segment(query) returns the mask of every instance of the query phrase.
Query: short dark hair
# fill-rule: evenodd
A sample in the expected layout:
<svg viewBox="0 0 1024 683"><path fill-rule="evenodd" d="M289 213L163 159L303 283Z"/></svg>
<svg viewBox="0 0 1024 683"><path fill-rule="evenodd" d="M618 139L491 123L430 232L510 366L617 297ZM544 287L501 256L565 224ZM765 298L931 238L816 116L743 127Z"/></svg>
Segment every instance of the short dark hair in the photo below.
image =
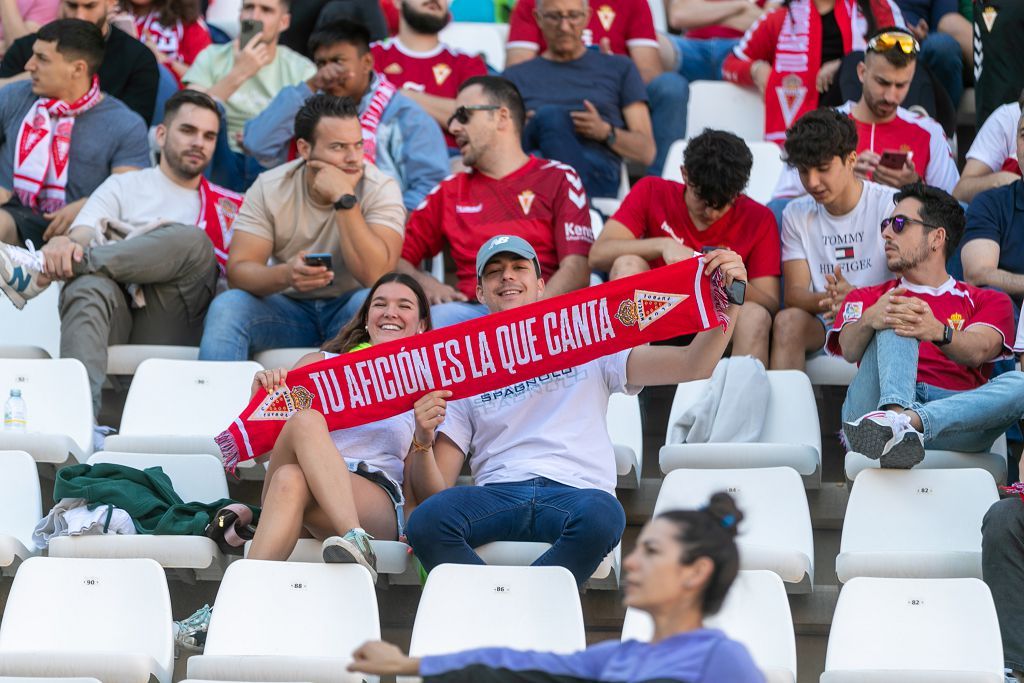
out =
<svg viewBox="0 0 1024 683"><path fill-rule="evenodd" d="M338 19L316 29L309 38L308 45L308 53L313 56L318 49L341 43L347 43L357 48L358 54L362 56L368 52L371 39L370 32L363 24L346 19Z"/></svg>
<svg viewBox="0 0 1024 683"><path fill-rule="evenodd" d="M186 88L175 93L166 100L164 110L164 123L170 122L183 106L189 104L213 112L220 119L220 114L216 102L206 93Z"/></svg>
<svg viewBox="0 0 1024 683"><path fill-rule="evenodd" d="M954 254L963 234L965 225L965 213L960 203L949 194L942 190L919 181L902 187L894 197L894 204L909 198L917 199L921 204L920 213L923 221L943 228L946 234L945 251L945 256L947 260Z"/></svg>
<svg viewBox="0 0 1024 683"><path fill-rule="evenodd" d="M688 143L684 151L683 166L686 171L688 183L711 209L720 209L736 198L747 187L753 162L752 153L744 141L733 133L711 129L706 129Z"/></svg>
<svg viewBox="0 0 1024 683"><path fill-rule="evenodd" d="M43 26L36 35L37 40L56 43L56 49L65 59L72 60L83 59L86 63L89 76L95 75L104 58L106 46L102 33L97 26L87 21L76 19L58 19Z"/></svg>
<svg viewBox="0 0 1024 683"><path fill-rule="evenodd" d="M734 499L727 492L717 492L712 495L707 505L699 510L673 510L661 513L655 518L671 522L677 526L678 532L677 540L684 546L680 562L687 565L702 557L708 557L715 566L702 597L702 611L704 615L713 615L719 611L739 570L739 553L735 541L739 524L744 515L737 507Z"/></svg>
<svg viewBox="0 0 1024 683"><path fill-rule="evenodd" d="M896 68L903 68L917 61L917 53L906 54L900 49L892 49L882 52L866 48L864 58L866 61L868 54L875 54L884 57L886 61ZM890 26L880 28L870 34L867 38L868 42L879 35L890 32L903 33L914 37L907 29L894 26Z"/></svg>
<svg viewBox="0 0 1024 683"><path fill-rule="evenodd" d="M844 159L856 150L858 139L856 127L849 117L829 108L820 108L806 113L787 131L784 146L787 162L790 166L807 169L821 166L831 161L834 156Z"/></svg>
<svg viewBox="0 0 1024 683"><path fill-rule="evenodd" d="M295 116L294 129L295 138L304 140L312 145L315 141L315 129L322 118L326 117L359 119L358 107L355 101L349 97L339 97L324 93L319 93L307 99Z"/></svg>
<svg viewBox="0 0 1024 683"><path fill-rule="evenodd" d="M486 75L468 78L459 86L458 93L471 86L480 86L490 103L504 107L508 109L517 133L521 133L525 124L525 108L522 97L517 87L510 81L502 77Z"/></svg>

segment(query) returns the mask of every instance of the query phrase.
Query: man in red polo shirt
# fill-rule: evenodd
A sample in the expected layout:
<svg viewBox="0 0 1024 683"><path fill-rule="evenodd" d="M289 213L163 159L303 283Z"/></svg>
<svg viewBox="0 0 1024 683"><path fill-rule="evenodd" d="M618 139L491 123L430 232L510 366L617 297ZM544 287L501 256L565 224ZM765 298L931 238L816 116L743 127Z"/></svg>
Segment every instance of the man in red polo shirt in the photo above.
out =
<svg viewBox="0 0 1024 683"><path fill-rule="evenodd" d="M588 254L593 241L587 197L580 179L573 168L556 161L545 161L525 154L520 143L525 117L523 102L514 85L499 77L485 76L468 79L461 87L456 100L457 108L447 128L454 138L468 172L452 175L433 189L408 220L398 269L418 279L432 303L433 327L441 327L484 315L488 309L475 300L477 283L475 256L482 244L496 235L511 234L527 240L535 249L545 283L546 298L589 285ZM416 266L439 253L447 243L456 266L457 288L453 288L433 278Z"/></svg>
<svg viewBox="0 0 1024 683"><path fill-rule="evenodd" d="M606 224L590 253L590 264L593 269L608 271L613 280L684 259L708 249L725 247L738 253L747 266L749 279L744 309L733 336L733 354L752 355L768 364L772 317L779 307L780 239L775 219L770 210L741 193L748 182L752 164L752 153L741 139L731 133L709 129L689 142L684 154L683 175L685 184L654 177L646 177L637 183L618 210Z"/></svg>

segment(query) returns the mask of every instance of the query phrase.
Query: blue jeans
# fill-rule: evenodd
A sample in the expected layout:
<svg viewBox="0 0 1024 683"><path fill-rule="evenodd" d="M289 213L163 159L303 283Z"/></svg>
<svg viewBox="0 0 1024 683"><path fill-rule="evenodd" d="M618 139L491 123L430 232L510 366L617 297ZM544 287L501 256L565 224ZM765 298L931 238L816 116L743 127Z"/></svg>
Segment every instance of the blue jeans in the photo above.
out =
<svg viewBox="0 0 1024 683"><path fill-rule="evenodd" d="M718 81L722 79L722 64L733 49L741 40L737 38L725 38L691 39L679 36L669 35L675 45L680 59L678 71L687 81L706 80Z"/></svg>
<svg viewBox="0 0 1024 683"><path fill-rule="evenodd" d="M318 347L335 336L342 327L353 318L368 294L369 289L356 289L331 299L294 299L283 294L259 297L239 289L231 289L217 296L211 304L207 315L199 353L199 360L245 360L255 353L274 348L299 347Z"/></svg>
<svg viewBox="0 0 1024 683"><path fill-rule="evenodd" d="M600 142L581 139L577 135L568 109L552 105L546 105L537 108L523 131L523 144L525 149L546 159L557 160L570 165L577 171L590 197L617 197L621 175L621 158Z"/></svg>
<svg viewBox="0 0 1024 683"><path fill-rule="evenodd" d="M434 329L445 327L481 317L489 312L485 305L475 302L449 302L431 306L431 322Z"/></svg>
<svg viewBox="0 0 1024 683"><path fill-rule="evenodd" d="M964 89L963 84L963 56L959 43L950 35L933 31L928 34L921 46L921 59L928 67L950 97L954 108L958 106Z"/></svg>
<svg viewBox="0 0 1024 683"><path fill-rule="evenodd" d="M609 493L595 489L579 489L539 477L527 481L479 486L460 486L447 489L430 497L413 511L407 524L407 536L415 553L427 571L442 563L485 564L472 548L496 541L549 542L553 546L534 562L534 566L562 566L570 570L581 587L618 542L625 527L625 514L617 499Z"/></svg>
<svg viewBox="0 0 1024 683"><path fill-rule="evenodd" d="M656 157L647 170L647 175L661 176L666 157L673 142L685 138L689 89L688 81L678 74L666 72L653 79L647 86L654 140L656 145Z"/></svg>
<svg viewBox="0 0 1024 683"><path fill-rule="evenodd" d="M892 329L877 332L865 351L858 371L849 388L842 410L842 420L849 422L889 404L915 411L922 419L925 448L966 452L986 452L996 439L1024 415L1024 373L1016 371L1002 374L974 390L953 391L917 382L919 342L915 339L898 336Z"/></svg>

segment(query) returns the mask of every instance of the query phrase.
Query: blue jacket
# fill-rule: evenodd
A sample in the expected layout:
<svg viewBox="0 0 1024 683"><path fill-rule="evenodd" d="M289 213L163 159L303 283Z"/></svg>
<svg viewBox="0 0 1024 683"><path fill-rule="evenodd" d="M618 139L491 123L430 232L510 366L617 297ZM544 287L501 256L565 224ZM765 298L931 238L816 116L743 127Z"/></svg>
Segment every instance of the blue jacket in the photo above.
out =
<svg viewBox="0 0 1024 683"><path fill-rule="evenodd" d="M438 125L421 107L398 91L389 102L378 125L375 164L381 171L396 179L402 189L404 206L410 211L416 208L430 191L449 174L449 161L446 143ZM314 95L305 81L295 85L283 88L260 114L244 124L243 147L264 166L270 168L286 162L289 146L294 136L294 117L306 100ZM359 103L360 115L364 112L375 92L378 79L374 73L368 90Z"/></svg>

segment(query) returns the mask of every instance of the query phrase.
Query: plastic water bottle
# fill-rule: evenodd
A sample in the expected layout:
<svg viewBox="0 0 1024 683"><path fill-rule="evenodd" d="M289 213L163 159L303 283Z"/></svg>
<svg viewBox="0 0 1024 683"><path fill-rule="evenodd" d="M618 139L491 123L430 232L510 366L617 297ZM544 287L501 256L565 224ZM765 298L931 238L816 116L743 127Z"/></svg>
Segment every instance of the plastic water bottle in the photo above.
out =
<svg viewBox="0 0 1024 683"><path fill-rule="evenodd" d="M27 426L27 407L19 389L11 389L9 397L4 406L4 429L14 431L25 431Z"/></svg>

